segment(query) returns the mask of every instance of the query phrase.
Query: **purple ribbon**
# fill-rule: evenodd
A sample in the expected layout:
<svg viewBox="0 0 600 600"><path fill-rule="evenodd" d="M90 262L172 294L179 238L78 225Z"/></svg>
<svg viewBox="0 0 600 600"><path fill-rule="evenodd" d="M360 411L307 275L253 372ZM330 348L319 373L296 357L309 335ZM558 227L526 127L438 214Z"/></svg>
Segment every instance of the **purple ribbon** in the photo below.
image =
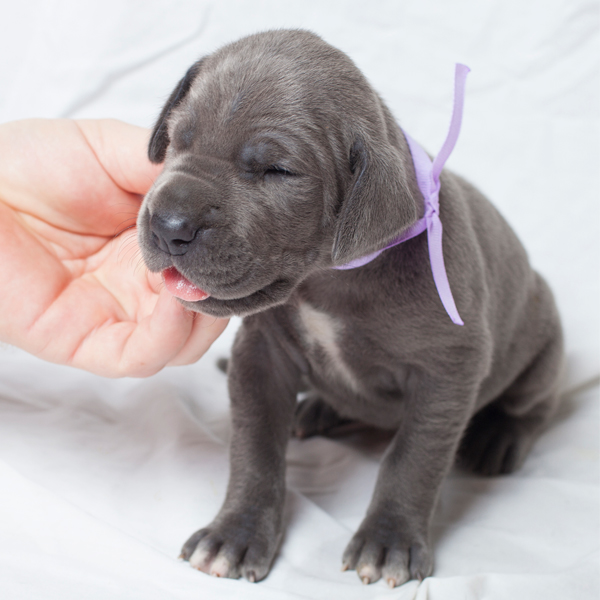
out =
<svg viewBox="0 0 600 600"><path fill-rule="evenodd" d="M463 108L466 77L470 69L465 65L457 64L455 70L454 106L448 135L433 163L422 148L409 135L404 132L413 159L418 185L425 201L425 212L424 216L386 246L368 255L356 259L344 265L333 268L344 270L362 266L373 260L384 251L414 237L427 230L429 253L433 277L440 299L452 322L458 325L464 325L457 310L451 291L445 267L442 249L442 235L443 229L439 214L439 193L440 187L439 176L456 143L460 130Z"/></svg>

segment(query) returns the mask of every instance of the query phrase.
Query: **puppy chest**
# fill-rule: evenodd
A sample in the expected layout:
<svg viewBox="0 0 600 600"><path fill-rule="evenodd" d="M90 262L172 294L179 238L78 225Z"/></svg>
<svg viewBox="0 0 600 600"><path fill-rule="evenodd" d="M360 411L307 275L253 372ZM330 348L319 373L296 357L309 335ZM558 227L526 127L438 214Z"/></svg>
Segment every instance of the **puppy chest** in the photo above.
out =
<svg viewBox="0 0 600 600"><path fill-rule="evenodd" d="M318 310L306 303L301 303L298 311L300 330L305 348L312 368L324 378L330 381L341 383L355 392L359 392L360 386L357 377L344 359L340 345L343 327L341 323L325 313Z"/></svg>

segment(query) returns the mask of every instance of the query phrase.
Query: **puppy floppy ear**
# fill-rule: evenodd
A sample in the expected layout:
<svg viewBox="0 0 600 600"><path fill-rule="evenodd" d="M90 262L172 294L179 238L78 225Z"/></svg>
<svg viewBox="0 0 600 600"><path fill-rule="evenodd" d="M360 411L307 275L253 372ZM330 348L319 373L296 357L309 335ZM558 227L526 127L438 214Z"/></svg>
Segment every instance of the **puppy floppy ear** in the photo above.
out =
<svg viewBox="0 0 600 600"><path fill-rule="evenodd" d="M156 163L161 163L165 160L166 151L170 141L168 134L168 120L172 112L183 100L188 93L195 78L200 70L203 58L192 65L188 70L185 75L178 83L165 104L155 125L150 140L148 150L148 156L151 162Z"/></svg>
<svg viewBox="0 0 600 600"><path fill-rule="evenodd" d="M399 149L393 146L385 139L377 143L368 142L361 136L356 136L350 152L350 168L353 173L353 179L340 211L335 229L332 256L334 263L339 265L368 254L384 246L409 226L416 221L418 216L416 202L408 187L405 161Z"/></svg>

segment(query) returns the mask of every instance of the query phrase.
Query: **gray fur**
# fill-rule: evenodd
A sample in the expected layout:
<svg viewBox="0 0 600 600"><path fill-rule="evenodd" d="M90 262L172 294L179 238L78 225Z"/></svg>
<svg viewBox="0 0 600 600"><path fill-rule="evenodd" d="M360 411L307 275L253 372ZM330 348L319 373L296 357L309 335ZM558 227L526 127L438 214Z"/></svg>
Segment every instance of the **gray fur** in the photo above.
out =
<svg viewBox="0 0 600 600"><path fill-rule="evenodd" d="M213 522L187 540L182 555L200 570L257 581L267 575L281 535L285 484L285 447L292 430L306 436L357 421L396 432L383 460L368 514L344 553L343 564L369 583L383 577L391 586L431 574L433 563L428 531L441 483L457 456L477 472L493 475L516 469L556 406L562 347L561 327L550 290L530 266L524 249L500 214L472 185L448 171L442 172L440 199L447 273L464 328L452 324L439 299L432 279L425 233L384 252L375 261L355 270L340 271L330 268L380 248L422 216L423 205L407 143L387 108L347 56L306 31L276 31L250 36L223 48L194 65L170 98L154 130L149 156L158 163L165 156L165 168L144 201L138 220L140 244L148 267L157 272L173 265L211 297L199 302L183 302L189 309L217 316L244 315L228 368L233 426L230 481L223 507ZM297 410L297 392L307 379L313 392ZM167 245L156 242L166 226Z"/></svg>

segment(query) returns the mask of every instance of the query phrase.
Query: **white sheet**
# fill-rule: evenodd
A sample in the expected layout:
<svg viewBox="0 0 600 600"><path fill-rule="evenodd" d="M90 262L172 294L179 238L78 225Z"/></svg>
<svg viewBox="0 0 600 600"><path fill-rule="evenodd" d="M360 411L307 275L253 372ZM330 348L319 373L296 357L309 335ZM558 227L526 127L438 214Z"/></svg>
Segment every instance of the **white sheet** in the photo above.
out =
<svg viewBox="0 0 600 600"><path fill-rule="evenodd" d="M168 369L148 380L111 381L44 363L8 347L0 353L0 593L2 597L36 599L103 598L380 598L454 599L477 598L592 598L598 596L598 386L575 394L556 424L539 441L521 472L509 477L482 479L454 471L446 483L434 522L437 566L434 577L389 592L382 583L363 587L354 573L339 573L341 552L368 505L382 446L366 439L292 441L289 451L288 530L271 575L260 585L212 579L175 560L181 544L192 531L209 522L220 506L227 479L228 408L224 377L214 368L215 357L226 354L235 327L233 323L209 354L193 367ZM456 60L470 65L463 131L449 165L484 190L518 231L535 265L551 282L565 323L569 367L566 389L592 380L599 374L598 313L598 3L585 0L456 0L252 2L231 1L33 0L5 5L0 23L0 122L25 117L115 117L149 127L174 84L197 57L245 34L274 27L307 27L350 54L383 96L405 129L434 153L445 137L451 108L453 65Z"/></svg>

